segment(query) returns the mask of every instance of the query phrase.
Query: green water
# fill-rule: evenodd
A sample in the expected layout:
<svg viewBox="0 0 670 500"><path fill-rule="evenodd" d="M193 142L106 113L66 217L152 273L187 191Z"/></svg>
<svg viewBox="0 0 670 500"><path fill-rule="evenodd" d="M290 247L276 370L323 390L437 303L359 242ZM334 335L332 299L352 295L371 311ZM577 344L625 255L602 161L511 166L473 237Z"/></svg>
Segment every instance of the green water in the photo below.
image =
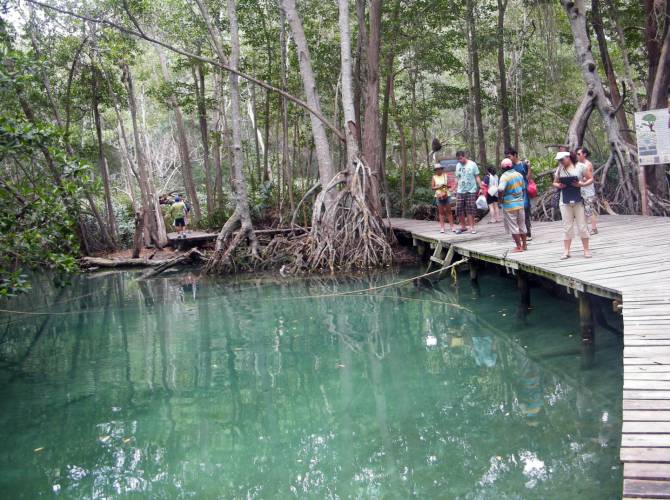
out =
<svg viewBox="0 0 670 500"><path fill-rule="evenodd" d="M68 289L37 288L31 296L3 303L1 307L33 312L22 315L3 313L0 322L0 498L68 497L93 498L116 496L167 498L612 498L621 495L621 469L617 458L621 415L621 344L613 333L597 330L596 366L582 370L576 303L551 297L540 289L533 289L533 308L524 325L517 314L515 281L492 274L481 275L479 291L463 278L455 288L446 280L433 287L408 285L361 296L317 297L390 282L415 274L416 269L362 277L285 280L271 277L215 279L181 273L141 283L130 272L78 277Z"/></svg>

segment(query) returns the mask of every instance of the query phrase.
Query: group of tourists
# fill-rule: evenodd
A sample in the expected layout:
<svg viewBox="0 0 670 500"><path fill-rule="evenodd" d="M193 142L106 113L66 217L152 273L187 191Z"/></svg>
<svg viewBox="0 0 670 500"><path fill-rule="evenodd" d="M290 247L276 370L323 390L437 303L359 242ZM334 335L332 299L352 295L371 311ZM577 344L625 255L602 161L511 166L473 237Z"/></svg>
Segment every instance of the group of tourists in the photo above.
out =
<svg viewBox="0 0 670 500"><path fill-rule="evenodd" d="M526 251L532 238L531 225L531 198L537 194L537 188L533 180L530 160L521 161L516 149L508 148L500 165L501 172L500 177L491 166L482 180L477 163L469 159L466 151L459 151L456 155L458 161L452 181L440 163L435 164L435 173L432 178L432 188L435 192L441 234L446 232L446 221L454 234L476 234L475 220L479 204L485 203L484 208L488 207L490 216L488 223L493 224L503 222L506 232L512 236L515 246L512 252L517 253ZM589 160L589 151L583 147L572 153L562 148L554 157L558 165L554 174L553 185L556 189L556 196L564 227L564 250L561 259L569 259L573 236L576 232L582 240L584 257L591 258L589 239L591 234L597 234L597 203L593 175L593 166ZM451 207L455 203L457 220L455 225Z"/></svg>

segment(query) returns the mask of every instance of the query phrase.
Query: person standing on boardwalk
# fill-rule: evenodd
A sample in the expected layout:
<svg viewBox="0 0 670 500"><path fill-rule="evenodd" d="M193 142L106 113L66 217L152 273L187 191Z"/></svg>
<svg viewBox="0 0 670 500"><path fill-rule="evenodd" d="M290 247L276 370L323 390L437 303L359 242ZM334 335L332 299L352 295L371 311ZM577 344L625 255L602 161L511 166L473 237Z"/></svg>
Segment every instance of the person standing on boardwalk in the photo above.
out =
<svg viewBox="0 0 670 500"><path fill-rule="evenodd" d="M531 210L530 197L528 193L528 186L529 182L532 178L531 166L528 160L524 162L519 159L518 153L515 149L510 147L505 149L505 156L512 161L514 170L521 174L524 180L524 202L526 233L527 240L532 242L531 223Z"/></svg>
<svg viewBox="0 0 670 500"><path fill-rule="evenodd" d="M587 186L593 182L593 178L588 172L585 165L577 162L576 154L567 152L557 152L555 159L559 162L559 166L555 172L553 186L560 190L559 206L564 226L564 252L561 259L566 259L570 257L570 249L575 227L581 238L583 246L584 257L591 258L589 247L589 236L581 193L581 188ZM569 180L571 185L563 184Z"/></svg>
<svg viewBox="0 0 670 500"><path fill-rule="evenodd" d="M460 221L460 229L456 230L457 235L467 231L466 222L466 217L472 234L476 234L475 223L475 216L477 212L476 204L477 194L481 187L481 182L479 169L475 161L469 160L465 151L458 151L456 154L458 161L455 172L457 183L457 215Z"/></svg>
<svg viewBox="0 0 670 500"><path fill-rule="evenodd" d="M502 199L503 213L503 219L506 232L511 235L516 245L512 252L517 253L527 250L524 198L524 180L522 175L514 169L512 160L507 158L501 162L501 168L503 171L498 184L499 199Z"/></svg>
<svg viewBox="0 0 670 500"><path fill-rule="evenodd" d="M435 192L435 199L437 206L441 234L445 232L445 218L448 218L450 229L453 233L454 229L453 218L450 205L451 199L448 187L448 177L441 164L436 163L434 167L434 174L432 177L431 187Z"/></svg>
<svg viewBox="0 0 670 500"><path fill-rule="evenodd" d="M171 218L174 220L174 225L178 234L178 238L182 238L186 236L183 233L185 229L186 223L186 216L187 210L186 205L179 195L177 195L173 204L171 205L169 213Z"/></svg>
<svg viewBox="0 0 670 500"><path fill-rule="evenodd" d="M487 167L487 173L482 182L482 186L490 212L490 217L489 224L499 222L501 222L498 193L498 185L499 179L494 168L492 167Z"/></svg>
<svg viewBox="0 0 670 500"><path fill-rule="evenodd" d="M585 214L588 222L591 227L591 234L598 234L597 223L598 214L597 209L597 197L595 187L595 178L592 183L586 186L581 188L581 194L583 198ZM589 149L582 147L577 150L577 158L579 162L585 165L588 173L593 179L593 164L588 158L590 155Z"/></svg>

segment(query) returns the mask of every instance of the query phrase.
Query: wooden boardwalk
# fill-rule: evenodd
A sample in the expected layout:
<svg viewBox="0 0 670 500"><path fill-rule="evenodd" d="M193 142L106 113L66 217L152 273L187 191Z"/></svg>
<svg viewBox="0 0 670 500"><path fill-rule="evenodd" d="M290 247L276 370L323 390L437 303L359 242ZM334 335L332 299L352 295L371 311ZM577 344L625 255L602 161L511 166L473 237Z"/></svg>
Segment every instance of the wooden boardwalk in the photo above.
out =
<svg viewBox="0 0 670 500"><path fill-rule="evenodd" d="M591 238L592 260L582 257L580 240L573 240L572 258L562 261L562 222L533 223L533 240L529 244L529 251L520 254L512 253L513 244L510 236L505 234L502 224L487 224L487 218L477 226L477 234L440 234L437 222L402 219L390 219L395 230L411 234L416 245L427 244L436 251L431 259L440 264L450 256L442 257L443 253L457 254L501 265L512 272L538 275L565 286L577 296L592 294L617 300L622 303L624 338L623 424L620 456L624 466L624 498L670 498L670 218L631 216L602 216L599 223L599 233Z"/></svg>

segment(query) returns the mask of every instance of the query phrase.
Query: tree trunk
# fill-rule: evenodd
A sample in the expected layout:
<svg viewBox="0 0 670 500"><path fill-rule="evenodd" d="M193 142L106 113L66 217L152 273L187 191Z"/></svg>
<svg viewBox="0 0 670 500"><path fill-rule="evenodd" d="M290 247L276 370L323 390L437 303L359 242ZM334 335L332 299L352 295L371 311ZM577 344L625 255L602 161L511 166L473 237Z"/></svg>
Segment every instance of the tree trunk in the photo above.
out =
<svg viewBox="0 0 670 500"><path fill-rule="evenodd" d="M588 34L585 14L584 1L561 0L561 4L567 13L573 36L574 46L577 57L587 89L587 95L585 101L590 98L600 114L610 147L610 153L620 173L619 183L624 194L621 203L629 213L635 213L641 209L644 215L649 211L646 203L647 195L644 180L644 170L639 166L636 151L628 145L621 135L612 104L607 99L602 82L597 72ZM637 172L641 182L637 184L632 172ZM640 188L639 194L635 190L636 183Z"/></svg>
<svg viewBox="0 0 670 500"><path fill-rule="evenodd" d="M222 123L222 115L225 111L222 110L223 102L222 81L220 71L216 69L214 75L215 97L216 105L214 113L214 136L213 153L215 173L214 194L214 204L215 210L219 210L223 208L224 199L223 188L223 170L221 153L223 128Z"/></svg>
<svg viewBox="0 0 670 500"><path fill-rule="evenodd" d="M137 108L134 88L132 76L130 69L127 63L123 62L121 64L124 82L128 93L128 102L133 129L133 133L139 177L140 190L143 210L145 219L144 223L148 230L151 242L158 248L164 247L167 243L167 237L164 223L160 208L157 204L157 198L152 185L151 176L145 154L140 135L139 127L137 121Z"/></svg>
<svg viewBox="0 0 670 500"><path fill-rule="evenodd" d="M617 37L617 42L621 55L624 67L625 80L628 87L633 105L635 111L640 111L641 107L638 94L637 86L634 79L633 79L628 50L623 29L619 21L617 12L614 4L612 0L606 0L609 8L610 16L614 24Z"/></svg>
<svg viewBox="0 0 670 500"><path fill-rule="evenodd" d="M302 24L297 11L295 0L282 0L282 6L291 29L298 54L298 59L307 103L321 115L321 108L309 50ZM311 113L310 118L318 165L320 182L324 188L329 184L335 174L329 145L324 124ZM329 191L324 200L327 209L334 200L335 194Z"/></svg>
<svg viewBox="0 0 670 500"><path fill-rule="evenodd" d="M401 216L404 217L406 213L406 179L408 164L408 159L405 130L398 111L395 97L394 86L392 85L390 92L394 118L399 135L401 166L400 178L401 210Z"/></svg>
<svg viewBox="0 0 670 500"><path fill-rule="evenodd" d="M204 22L209 32L213 47L218 58L222 64L228 63L233 71L229 72L230 95L231 101L232 155L233 190L235 197L235 211L222 228L216 240L214 254L206 266L207 272L220 272L234 268L233 253L244 238L246 238L253 258L258 258L258 242L254 232L249 209L246 178L244 174L243 155L241 140L241 114L238 69L240 57L240 45L235 0L227 0L227 8L231 43L230 60L226 61L226 56L221 43L221 35L218 28L212 22L208 9L202 0L196 0ZM242 228L236 235L232 234L238 227Z"/></svg>
<svg viewBox="0 0 670 500"><path fill-rule="evenodd" d="M108 231L113 244L112 248L116 249L116 226L111 191L108 166L104 151L102 132L102 125L99 110L98 75L97 67L91 67L92 74L91 78L92 86L92 107L98 147L98 161L102 179L105 199Z"/></svg>
<svg viewBox="0 0 670 500"><path fill-rule="evenodd" d="M600 11L600 0L592 0L592 22L596 36L604 72L608 82L612 104L615 108L619 108L616 116L619 124L619 128L622 129L622 137L630 143L634 142L627 130L629 129L625 113L623 106L619 106L622 99L619 91L617 82L608 49L606 36L604 30L604 25L602 15Z"/></svg>
<svg viewBox="0 0 670 500"><path fill-rule="evenodd" d="M391 21L392 33L391 44L385 56L384 65L387 72L385 83L383 101L380 138L381 145L380 162L380 170L385 197L385 206L387 218L391 216L391 209L386 171L386 158L389 123L389 115L391 91L395 74L394 69L394 64L397 41L398 23L400 7L400 0L396 0Z"/></svg>
<svg viewBox="0 0 670 500"><path fill-rule="evenodd" d="M362 144L362 135L364 127L364 123L362 118L364 114L361 110L365 108L365 94L363 90L363 83L366 79L365 76L367 68L367 47L366 40L368 39L365 13L366 7L366 0L355 0L356 10L356 17L358 24L357 51L354 79L353 83L354 87L354 104L356 123L359 124L356 134L358 145Z"/></svg>
<svg viewBox="0 0 670 500"><path fill-rule="evenodd" d="M187 136L182 113L175 94L171 92L167 97L168 104L174 115L177 128L177 136L178 148L182 165L182 174L185 188L190 201L194 216L193 215L194 222L200 221L202 215L193 178L191 162ZM167 63L167 59L163 48L156 46L156 50L158 54L163 78L166 84L171 85L171 77Z"/></svg>
<svg viewBox="0 0 670 500"><path fill-rule="evenodd" d="M192 68L197 104L198 115L201 140L203 147L203 163L205 174L206 202L208 215L212 214L214 210L214 196L212 190L212 184L209 137L206 104L205 76L203 67L201 63Z"/></svg>
<svg viewBox="0 0 670 500"><path fill-rule="evenodd" d="M504 22L507 5L508 0L497 0L498 9L497 28L497 58L499 77L499 97L498 95L501 124L502 140L504 148L509 148L511 145L511 139L509 115L509 105L507 87L507 77L505 64L504 43Z"/></svg>
<svg viewBox="0 0 670 500"><path fill-rule="evenodd" d="M478 43L476 37L475 8L474 0L466 0L466 15L467 31L468 35L467 40L468 52L470 53L472 66L470 70L473 80L471 100L473 101L474 120L476 128L478 147L478 156L477 160L482 164L487 164L486 151L482 113L480 72L479 65Z"/></svg>
<svg viewBox="0 0 670 500"><path fill-rule="evenodd" d="M379 117L379 69L381 30L382 0L370 0L368 43L367 50L367 69L366 73L367 79L365 97L365 111L363 137L363 155L372 173L370 187L370 202L373 213L381 214L380 187L383 182L380 158L380 145L381 139Z"/></svg>
<svg viewBox="0 0 670 500"><path fill-rule="evenodd" d="M285 184L291 212L295 212L295 204L293 190L293 172L290 164L289 149L288 100L283 96L281 96L282 145L282 155L281 159L283 178ZM284 10L280 8L280 32L279 36L280 46L280 54L281 62L280 66L281 84L282 90L286 90L288 85L287 80L287 70L288 62L286 28L286 20Z"/></svg>

